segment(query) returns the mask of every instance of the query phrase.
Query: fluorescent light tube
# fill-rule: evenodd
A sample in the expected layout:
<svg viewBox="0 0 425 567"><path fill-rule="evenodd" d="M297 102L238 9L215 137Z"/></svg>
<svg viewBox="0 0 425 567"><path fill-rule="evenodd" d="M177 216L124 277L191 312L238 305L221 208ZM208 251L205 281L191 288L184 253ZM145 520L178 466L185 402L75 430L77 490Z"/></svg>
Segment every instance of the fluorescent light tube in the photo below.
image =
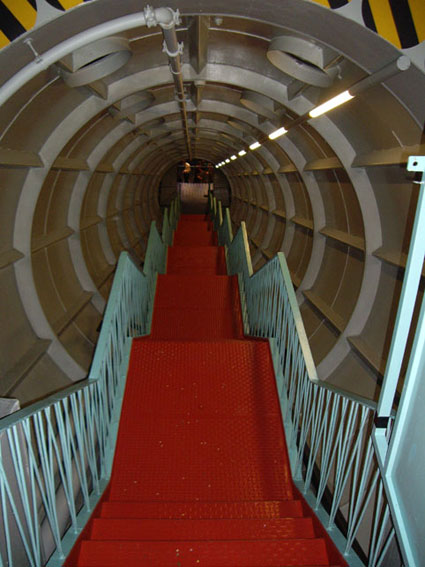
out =
<svg viewBox="0 0 425 567"><path fill-rule="evenodd" d="M280 128L269 134L269 139L273 140L287 133L287 130L283 127Z"/></svg>
<svg viewBox="0 0 425 567"><path fill-rule="evenodd" d="M225 163L230 163L230 159L228 157L225 161Z"/></svg>
<svg viewBox="0 0 425 567"><path fill-rule="evenodd" d="M244 150L242 150L238 152L238 155L242 157L242 156L246 155L246 151Z"/></svg>
<svg viewBox="0 0 425 567"><path fill-rule="evenodd" d="M251 150L254 150L260 147L262 145L257 141L253 143L249 146L250 151Z"/></svg>
<svg viewBox="0 0 425 567"><path fill-rule="evenodd" d="M233 155L229 158L232 160L236 160L237 158L237 156L235 155Z"/></svg>
<svg viewBox="0 0 425 567"><path fill-rule="evenodd" d="M320 105L309 112L309 116L312 118L322 115L330 110L335 108L352 99L353 97L348 90L347 90L329 100L321 105Z"/></svg>

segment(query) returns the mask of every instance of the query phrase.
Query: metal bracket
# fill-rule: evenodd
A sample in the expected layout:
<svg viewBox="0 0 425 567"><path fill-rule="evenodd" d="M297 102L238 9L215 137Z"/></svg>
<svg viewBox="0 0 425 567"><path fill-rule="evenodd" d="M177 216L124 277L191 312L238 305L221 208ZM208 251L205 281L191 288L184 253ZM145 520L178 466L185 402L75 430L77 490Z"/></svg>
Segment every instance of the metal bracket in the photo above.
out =
<svg viewBox="0 0 425 567"><path fill-rule="evenodd" d="M172 12L173 18L173 20L169 23L167 24L159 22L159 24L162 28L167 30L171 29L175 26L179 25L181 22L180 14L179 9L173 10L171 8L167 8Z"/></svg>
<svg viewBox="0 0 425 567"><path fill-rule="evenodd" d="M166 42L164 39L163 45L163 49L162 51L166 53L170 58L175 58L183 54L184 45L183 41L178 43L178 47L176 52L170 52L166 44Z"/></svg>
<svg viewBox="0 0 425 567"><path fill-rule="evenodd" d="M181 72L177 71L174 71L172 68L171 63L169 66L170 72L174 75L178 76L182 73Z"/></svg>
<svg viewBox="0 0 425 567"><path fill-rule="evenodd" d="M156 26L158 23L156 18L154 9L149 5L147 5L144 9L144 13L146 24L148 28Z"/></svg>
<svg viewBox="0 0 425 567"><path fill-rule="evenodd" d="M185 92L185 94L186 96L184 98L180 98L176 93L175 97L175 101L176 100L181 103L184 103L182 102L188 103L190 100L189 96L188 98Z"/></svg>
<svg viewBox="0 0 425 567"><path fill-rule="evenodd" d="M24 43L29 47L32 52L34 56L36 64L37 63L41 63L42 61L42 57L37 51L33 45L32 40L33 42L32 38L28 38L24 40Z"/></svg>

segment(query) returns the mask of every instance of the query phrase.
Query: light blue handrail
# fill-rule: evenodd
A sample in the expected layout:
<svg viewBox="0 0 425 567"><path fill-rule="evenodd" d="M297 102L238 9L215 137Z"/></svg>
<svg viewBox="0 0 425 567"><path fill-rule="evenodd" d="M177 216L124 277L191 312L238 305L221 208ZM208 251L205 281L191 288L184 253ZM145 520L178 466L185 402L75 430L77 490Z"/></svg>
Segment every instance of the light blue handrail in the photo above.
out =
<svg viewBox="0 0 425 567"><path fill-rule="evenodd" d="M233 238L229 209L222 211L221 205L211 195L209 204L213 223L218 232L219 244L225 246L228 273L238 275L245 334L269 339L273 360L294 481L309 503L351 566L365 566L353 549L354 543L360 544L366 557L368 567L379 567L383 562L394 537L394 531L383 489L383 483L373 448L371 434L376 407L375 403L321 382L318 378L284 254L280 252L257 272L253 273L247 233L244 221Z"/></svg>
<svg viewBox="0 0 425 567"><path fill-rule="evenodd" d="M179 215L179 203L173 203L170 209L164 212L163 237L159 235L154 221L151 226L143 269L138 266L127 252L121 252L88 379L0 420L0 567L24 567L61 566L107 485L111 471L131 338L148 333L150 328L157 273L165 271L168 244L172 239Z"/></svg>

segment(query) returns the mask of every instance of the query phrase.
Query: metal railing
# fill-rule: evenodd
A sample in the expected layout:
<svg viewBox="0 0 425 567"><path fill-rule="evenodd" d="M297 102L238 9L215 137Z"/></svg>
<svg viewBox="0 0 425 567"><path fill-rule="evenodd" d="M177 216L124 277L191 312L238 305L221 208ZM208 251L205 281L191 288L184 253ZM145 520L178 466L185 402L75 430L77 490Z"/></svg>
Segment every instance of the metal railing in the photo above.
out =
<svg viewBox="0 0 425 567"><path fill-rule="evenodd" d="M384 566L387 552L394 538L394 531L383 489L383 483L371 440L376 403L346 392L322 382L318 378L284 254L280 252L257 272L253 273L246 227L244 221L233 238L229 209L223 213L221 203L211 196L209 204L214 226L218 233L219 244L225 246L228 274L238 274L245 333L252 336L269 338L294 481L350 565Z"/></svg>
<svg viewBox="0 0 425 567"><path fill-rule="evenodd" d="M169 211L164 211L163 238L159 235L154 221L151 226L143 271L126 251L121 253L93 361L88 379L0 420L0 495L1 507L0 530L0 567L25 567L60 566L74 543L107 485L110 475L125 381L131 337L148 333L150 328L157 273L165 271L167 246L172 240L179 213L178 203L173 203Z"/></svg>

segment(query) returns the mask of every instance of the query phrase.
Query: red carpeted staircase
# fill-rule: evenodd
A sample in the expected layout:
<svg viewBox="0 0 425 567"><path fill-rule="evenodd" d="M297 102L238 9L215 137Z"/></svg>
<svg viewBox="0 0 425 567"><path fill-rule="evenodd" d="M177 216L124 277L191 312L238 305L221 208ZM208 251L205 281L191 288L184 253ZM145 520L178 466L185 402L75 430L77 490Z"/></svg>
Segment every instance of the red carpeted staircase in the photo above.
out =
<svg viewBox="0 0 425 567"><path fill-rule="evenodd" d="M106 493L66 563L68 567L126 566L293 566L346 565L319 523L292 484L268 342L243 338L236 277L226 277L224 251L214 244L214 237L204 216L182 216L175 236L173 248L169 249L167 275L159 276L151 337L134 340L132 350L111 482Z"/></svg>

